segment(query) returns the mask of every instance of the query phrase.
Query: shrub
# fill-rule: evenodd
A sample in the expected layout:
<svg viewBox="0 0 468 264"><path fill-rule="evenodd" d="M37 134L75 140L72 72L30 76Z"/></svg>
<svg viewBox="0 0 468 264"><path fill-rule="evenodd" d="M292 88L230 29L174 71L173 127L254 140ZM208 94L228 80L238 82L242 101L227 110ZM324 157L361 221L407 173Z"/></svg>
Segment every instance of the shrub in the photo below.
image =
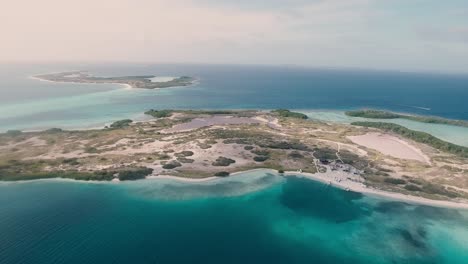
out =
<svg viewBox="0 0 468 264"><path fill-rule="evenodd" d="M19 130L9 130L5 132L7 133L6 134L10 136L16 136L21 134L23 132Z"/></svg>
<svg viewBox="0 0 468 264"><path fill-rule="evenodd" d="M182 166L182 164L176 161L172 161L168 163L167 163L162 166L163 169L172 169Z"/></svg>
<svg viewBox="0 0 468 264"><path fill-rule="evenodd" d="M263 162L269 159L269 157L267 156L255 156L253 159L254 161L259 162Z"/></svg>
<svg viewBox="0 0 468 264"><path fill-rule="evenodd" d="M129 119L123 119L125 120L120 120L115 122L110 125L111 128L119 128L128 127L133 121Z"/></svg>
<svg viewBox="0 0 468 264"><path fill-rule="evenodd" d="M260 150L256 149L258 150L251 150L251 153L261 156L267 156L271 153L269 151L265 150Z"/></svg>
<svg viewBox="0 0 468 264"><path fill-rule="evenodd" d="M212 163L213 166L228 166L233 163L235 163L235 160L220 156L220 157L217 158L215 162Z"/></svg>
<svg viewBox="0 0 468 264"><path fill-rule="evenodd" d="M194 154L194 152L192 151L183 151L181 152L173 154L177 157L186 157L193 156Z"/></svg>
<svg viewBox="0 0 468 264"><path fill-rule="evenodd" d="M181 162L182 163L193 163L194 161L194 159L191 159L183 157L179 157L178 159L177 157L177 161Z"/></svg>
<svg viewBox="0 0 468 264"><path fill-rule="evenodd" d="M230 175L230 173L225 171L220 171L222 172L218 172L214 174L214 176L221 177L226 177Z"/></svg>
<svg viewBox="0 0 468 264"><path fill-rule="evenodd" d="M388 178L384 179L384 182L397 185L405 184L407 182L403 179L395 178Z"/></svg>
<svg viewBox="0 0 468 264"><path fill-rule="evenodd" d="M119 180L123 181L128 180L132 180L143 179L148 175L150 175L153 171L153 169L144 167L136 167L138 168L127 169L129 170L124 170L119 172L118 175Z"/></svg>
<svg viewBox="0 0 468 264"><path fill-rule="evenodd" d="M308 116L304 114L296 112L293 112L289 110L285 109L276 109L278 110L273 110L272 112L277 114L282 117L286 117L302 119L308 119Z"/></svg>
<svg viewBox="0 0 468 264"><path fill-rule="evenodd" d="M253 146L247 145L249 146L245 146L244 149L245 150L252 150L255 148Z"/></svg>
<svg viewBox="0 0 468 264"><path fill-rule="evenodd" d="M305 157L300 153L296 151L294 151L290 153L289 152L288 156L294 159L301 159Z"/></svg>
<svg viewBox="0 0 468 264"><path fill-rule="evenodd" d="M145 112L146 115L148 115L152 116L156 118L161 118L170 117L172 115L173 111L171 110L156 110L152 109L150 110Z"/></svg>

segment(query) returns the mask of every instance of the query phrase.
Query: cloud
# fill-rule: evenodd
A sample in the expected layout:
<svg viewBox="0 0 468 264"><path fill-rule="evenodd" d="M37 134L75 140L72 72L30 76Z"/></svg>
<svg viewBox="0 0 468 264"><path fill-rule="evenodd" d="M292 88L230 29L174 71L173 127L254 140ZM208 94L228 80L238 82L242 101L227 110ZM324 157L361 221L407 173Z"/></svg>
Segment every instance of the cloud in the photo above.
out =
<svg viewBox="0 0 468 264"><path fill-rule="evenodd" d="M245 63L270 64L298 64L318 66L407 69L427 69L448 70L468 68L468 48L466 44L466 16L448 15L454 6L438 12L430 12L430 2L441 4L432 0L427 0L424 11L409 8L408 1L394 0L287 0L240 0L236 1L218 0L99 0L46 0L38 1L16 0L3 5L0 11L0 31L2 35L2 48L0 52L0 61L105 61L168 62ZM439 60L433 66L427 58L427 52ZM437 25L431 14L438 14ZM413 4L421 0L412 0Z"/></svg>

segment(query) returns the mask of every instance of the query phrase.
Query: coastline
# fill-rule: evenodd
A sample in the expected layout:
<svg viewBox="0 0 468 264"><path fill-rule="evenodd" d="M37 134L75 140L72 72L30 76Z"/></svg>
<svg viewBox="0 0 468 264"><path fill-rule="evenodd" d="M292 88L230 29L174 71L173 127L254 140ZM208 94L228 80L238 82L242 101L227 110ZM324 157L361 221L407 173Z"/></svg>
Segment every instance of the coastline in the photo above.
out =
<svg viewBox="0 0 468 264"><path fill-rule="evenodd" d="M87 82L65 81L54 81L41 78L38 76L44 75L61 73L59 72L52 72L50 73L31 75L27 77L27 78L40 81L54 83L62 83L83 84L112 84L124 86L123 87L124 90L136 89L157 90L169 88L185 87L189 87L197 85L200 83L200 78L196 77L191 77L192 79L190 84L188 85L173 86L162 88L150 88L152 89L146 88L136 87L126 83L110 82Z"/></svg>
<svg viewBox="0 0 468 264"><path fill-rule="evenodd" d="M423 205L442 208L459 209L468 210L468 203L459 202L444 200L434 200L422 197L415 196L375 189L368 187L361 183L340 178L338 173L329 172L323 173L308 173L296 171L286 171L281 174L275 170L267 168L257 168L248 170L231 173L229 177L219 177L215 176L202 178L187 178L170 175L152 175L138 181L169 180L191 184L210 182L218 180L226 179L232 176L240 176L254 172L260 172L271 173L280 176L289 177L296 176L323 183L339 189L360 193L366 196L375 197L416 205ZM71 179L57 178L48 178L44 179L25 180L15 181L0 181L0 184L22 184L34 182L41 182L54 181L74 183L107 184L124 184L136 181L89 181Z"/></svg>

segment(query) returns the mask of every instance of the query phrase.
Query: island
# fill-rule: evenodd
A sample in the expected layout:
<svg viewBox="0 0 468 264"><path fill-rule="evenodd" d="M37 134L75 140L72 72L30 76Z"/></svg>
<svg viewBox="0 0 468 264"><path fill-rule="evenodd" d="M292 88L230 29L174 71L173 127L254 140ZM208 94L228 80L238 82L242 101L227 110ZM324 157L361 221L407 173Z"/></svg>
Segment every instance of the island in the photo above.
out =
<svg viewBox="0 0 468 264"><path fill-rule="evenodd" d="M320 181L326 184L352 191L388 196L398 199L439 204L468 207L468 148L448 143L423 132L416 132L394 124L378 122L362 122L350 124L330 123L308 119L302 114L283 109L268 111L247 110L239 111L221 110L217 111L197 110L152 110L146 112L149 120L138 122L128 119L118 120L101 129L70 131L54 128L37 132L23 132L15 129L0 135L0 181L32 180L51 178L60 178L90 181L110 181L114 182L144 179L173 178L185 181L202 181L225 177L244 171L260 169L268 169L286 177L290 175L298 175Z"/></svg>
<svg viewBox="0 0 468 264"><path fill-rule="evenodd" d="M434 116L425 116L405 114L397 113L388 111L369 109L364 109L362 110L358 110L348 111L344 113L347 115L353 117L358 117L374 119L397 119L397 118L410 120L424 123L441 124L457 126L468 127L468 121L448 119Z"/></svg>
<svg viewBox="0 0 468 264"><path fill-rule="evenodd" d="M187 76L183 76L163 81L154 81L152 80L158 76L151 75L135 76L107 77L97 77L82 71L73 71L69 72L65 72L45 74L37 75L32 77L42 80L57 82L86 83L105 83L126 85L133 88L152 89L156 89L173 87L188 86L194 84L195 78Z"/></svg>

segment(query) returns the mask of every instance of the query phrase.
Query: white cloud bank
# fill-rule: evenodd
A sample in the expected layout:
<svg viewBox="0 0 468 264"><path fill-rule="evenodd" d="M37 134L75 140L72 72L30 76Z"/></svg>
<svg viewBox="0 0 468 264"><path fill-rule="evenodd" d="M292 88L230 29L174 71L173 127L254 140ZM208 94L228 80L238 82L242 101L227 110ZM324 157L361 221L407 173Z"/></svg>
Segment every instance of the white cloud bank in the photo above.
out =
<svg viewBox="0 0 468 264"><path fill-rule="evenodd" d="M465 26L463 18L446 24L436 22L421 9L421 16L414 18L415 13L404 13L405 3L397 0L322 0L308 1L296 0L292 2L275 0L270 7L265 0L240 1L178 0L167 1L159 0L47 0L37 1L15 0L2 4L0 11L0 29L1 35L0 62L17 61L90 61L174 62L269 64L295 64L322 67L354 67L378 69L423 70L451 72L468 72L468 48L464 37L443 39L450 34L464 33ZM428 34L422 33L433 32L432 23L437 29L437 33L446 29L448 33ZM380 5L391 2L395 5ZM416 3L420 0L411 0Z"/></svg>

